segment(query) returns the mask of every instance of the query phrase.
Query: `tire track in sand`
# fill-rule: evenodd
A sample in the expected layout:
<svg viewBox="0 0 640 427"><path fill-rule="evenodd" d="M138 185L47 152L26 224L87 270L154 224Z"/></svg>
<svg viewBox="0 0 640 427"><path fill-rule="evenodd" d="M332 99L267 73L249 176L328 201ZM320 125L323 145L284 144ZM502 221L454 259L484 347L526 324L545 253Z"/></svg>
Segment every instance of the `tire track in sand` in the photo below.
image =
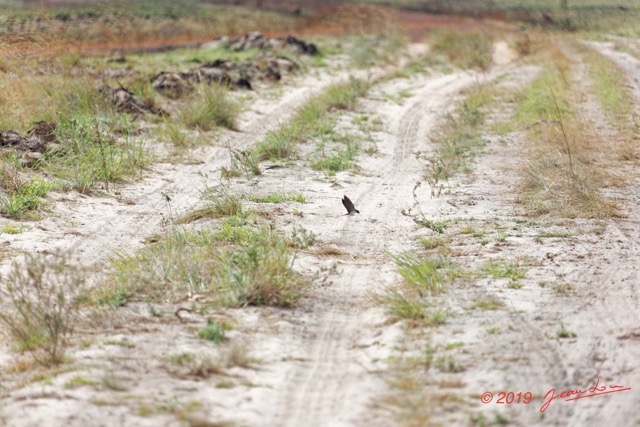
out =
<svg viewBox="0 0 640 427"><path fill-rule="evenodd" d="M370 373L361 358L358 341L371 341L378 332L376 327L386 319L381 307L371 307L368 298L371 291L382 291L374 287L380 284L381 276L393 276L394 265L388 261L387 251L401 249L403 241L399 245L390 239L383 224L396 222L401 205L410 203L415 180L419 179L420 167L413 158L415 148L426 148L428 132L435 126L442 114L453 105L455 94L474 81L474 75L467 73L458 73L427 80L407 106L399 108L399 114L393 115L388 127L390 132L385 144L393 145L393 150L387 158L379 176L372 180L360 183L351 191L358 195L356 205L362 212L375 213L374 221L345 216L340 220L327 223L325 235L342 244L341 248L350 254L353 261L342 263L340 276L336 278L332 286L321 290L305 308L308 314L283 340L288 342L293 341L306 362L298 364L289 378L279 405L280 409L274 424L264 425L302 426L384 425L384 421L377 420L367 411L371 399L385 390L384 382ZM408 235L413 226L412 221L406 221L403 235Z"/></svg>

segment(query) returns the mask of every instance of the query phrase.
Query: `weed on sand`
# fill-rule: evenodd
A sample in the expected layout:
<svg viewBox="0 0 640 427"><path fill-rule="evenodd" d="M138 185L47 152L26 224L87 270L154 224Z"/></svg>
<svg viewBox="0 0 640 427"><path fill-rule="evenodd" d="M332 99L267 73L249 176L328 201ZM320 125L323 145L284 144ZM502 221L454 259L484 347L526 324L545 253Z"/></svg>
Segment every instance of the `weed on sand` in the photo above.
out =
<svg viewBox="0 0 640 427"><path fill-rule="evenodd" d="M205 218L219 218L227 216L236 216L243 213L243 206L239 196L226 191L208 194L204 196L204 207L191 211L177 219L174 223L179 224L184 224L196 221Z"/></svg>
<svg viewBox="0 0 640 427"><path fill-rule="evenodd" d="M188 127L198 129L204 131L208 131L218 126L234 129L236 120L241 108L237 102L229 99L227 88L221 85L201 85L195 91L191 99L183 106L179 113L179 119Z"/></svg>
<svg viewBox="0 0 640 427"><path fill-rule="evenodd" d="M145 149L142 141L136 141L130 136L117 138L109 131L109 124L92 118L62 118L56 131L59 140L63 142L62 146L45 156L44 169L63 182L63 185L83 193L92 191L97 183L103 183L107 190L110 183L124 181L128 178L138 177L143 169L151 162L151 157Z"/></svg>
<svg viewBox="0 0 640 427"><path fill-rule="evenodd" d="M0 196L0 213L5 216L10 218L19 220L26 219L39 219L38 211L44 206L44 198L50 190L54 188L54 185L40 178L35 178L25 182L19 182L17 187L10 190L7 196Z"/></svg>
<svg viewBox="0 0 640 427"><path fill-rule="evenodd" d="M255 226L243 225L245 220L235 221L232 216L216 230L186 231L173 231L168 233L161 242L152 244L133 254L122 254L113 261L114 268L109 281L98 291L98 298L108 299L109 294L126 289L133 297L156 301L182 301L194 295L200 295L213 304L235 307L254 305L293 306L304 293L306 281L292 267L294 255L286 238L271 231L268 226Z"/></svg>
<svg viewBox="0 0 640 427"><path fill-rule="evenodd" d="M436 325L446 322L446 311L436 305L433 296L445 291L447 285L463 275L462 271L453 263L444 259L421 256L406 253L391 256L403 280L402 285L389 287L378 297L387 307L389 312L392 316L407 319L414 325Z"/></svg>
<svg viewBox="0 0 640 427"><path fill-rule="evenodd" d="M247 194L242 197L249 201L257 203L281 203L291 201L301 203L308 203L304 195L300 193L290 192L279 192L275 193L270 193L265 195Z"/></svg>
<svg viewBox="0 0 640 427"><path fill-rule="evenodd" d="M417 154L418 159L423 163L423 178L430 186L432 196L440 195L445 188L445 182L457 172L466 169L470 160L473 159L474 149L483 145L482 128L486 118L486 111L493 97L491 87L487 85L478 85L471 88L455 113L448 115L434 138L437 146L436 153L429 155Z"/></svg>
<svg viewBox="0 0 640 427"><path fill-rule="evenodd" d="M485 33L478 31L460 31L459 29L451 30L440 30L433 32L430 36L433 52L439 54L443 55L453 64L461 68L475 68L486 70L492 63L492 57L493 41L491 36Z"/></svg>
<svg viewBox="0 0 640 427"><path fill-rule="evenodd" d="M38 255L27 255L24 264L15 263L6 277L0 277L0 300L6 305L0 313L0 323L4 325L11 336L17 348L22 351L28 351L37 362L44 365L56 364L63 361L65 352L78 321L79 305L85 291L85 273L69 262L63 254L57 253L49 257Z"/></svg>

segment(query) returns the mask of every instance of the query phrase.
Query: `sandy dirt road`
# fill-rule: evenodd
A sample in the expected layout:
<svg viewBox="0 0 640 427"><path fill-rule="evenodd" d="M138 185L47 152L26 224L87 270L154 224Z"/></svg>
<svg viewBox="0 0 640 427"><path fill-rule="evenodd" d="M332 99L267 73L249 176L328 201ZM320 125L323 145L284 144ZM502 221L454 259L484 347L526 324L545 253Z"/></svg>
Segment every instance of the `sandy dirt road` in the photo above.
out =
<svg viewBox="0 0 640 427"><path fill-rule="evenodd" d="M413 153L433 150L430 137L447 112L452 111L465 88L496 79L521 82L523 67L501 63L485 74L460 71L393 79L376 84L353 112L345 114L340 123L348 130L354 116L366 114L381 121L380 129L372 132L378 152L357 158L358 168L331 177L310 169L304 159L253 179L237 178L228 185L233 192L290 191L304 193L309 203L275 210L275 227L286 230L300 226L316 234L317 244L297 255L295 268L307 275L322 272L328 281L316 284L297 309L251 308L223 311L237 326L229 338L246 344L255 363L248 367L234 367L224 376L199 377L185 374L166 360L181 354L215 354L216 349L206 346L193 334L205 321L196 317L183 324L173 317L174 305L156 307L164 315L153 319L142 305L121 309L107 330L81 333L69 368L36 378L35 374L2 374L0 420L10 426L61 425L71 426L98 425L386 426L399 425L394 413L379 402L392 392L393 358L417 350L401 323L390 323L384 308L372 297L399 280L389 254L417 249L416 236L431 236L400 211L414 206L413 190L423 171ZM469 224L489 235L508 232L506 238L485 243L467 234L453 232L451 246L456 252L456 261L471 269L490 258L527 259L530 264L521 289L509 288L504 280L468 280L455 285L441 298L451 314L445 323L429 332L428 342L448 348L438 353L455 358L459 371L431 369L424 387L432 425L468 425L471 413L485 414L490 421L499 412L515 425L601 425L606 419L623 426L637 414L638 394L630 393L569 403L557 402L541 415L541 395L551 388L568 389L591 386L596 379L632 386L639 384L640 328L637 316L640 229L633 222L572 220L529 220L517 212L515 185L522 141L513 135L483 147L470 173L452 180L450 193L434 199L424 187L416 194L427 217L451 221L453 230ZM198 206L200 191L219 184L219 168L229 162L227 146L245 148L254 144L324 85L347 74L325 77L318 86L315 78L302 78L284 89L282 98L258 98L241 119L240 132L222 134L218 142L194 154L198 162L156 165L145 180L119 188L118 198L55 194L54 215L9 241L13 249L47 253L59 248L68 250L99 271L115 250L136 250L145 238L161 231L168 213L163 194L170 196L172 209L180 213ZM537 401L527 406L480 405L478 395L487 391L533 391ZM637 186L621 193L630 219L638 220ZM504 304L498 311L471 309L475 301L490 294ZM346 193L362 214L347 217L339 201ZM98 385L73 388L64 385L78 375L94 379ZM8 370L16 356L3 341L0 364ZM561 321L578 337L560 341L555 334ZM563 231L561 238L539 237L549 229ZM562 284L570 285L564 294L557 291ZM402 99L390 96L402 92L410 94ZM120 387L105 385L108 377Z"/></svg>
<svg viewBox="0 0 640 427"><path fill-rule="evenodd" d="M388 369L386 362L401 334L399 326L387 326L383 308L373 305L371 295L395 280L394 268L387 253L411 248L413 223L398 212L410 201L412 189L421 172L412 152L427 143L427 134L446 110L452 107L455 94L478 78L472 73L460 72L404 81L396 79L376 86L362 103L362 111L383 119L383 129L376 137L380 152L360 162L360 173L343 172L328 180L322 172L311 172L306 166L270 171L255 181L240 179L230 186L235 191L281 188L304 193L310 201L301 207L302 217L294 219L290 211L279 220L285 228L294 223L317 234L320 245L338 248L338 257L317 256L312 252L299 254L300 268L305 271L333 267L329 285L316 288L298 309L290 311L249 309L235 314L251 342L252 355L260 361L260 368L248 371L250 381L258 386L221 392L207 384L189 385L186 394L204 402L201 407L207 418L218 418L248 425L357 425L364 423L388 425L389 420L372 418L370 406L375 396L384 394L387 385L379 373ZM59 249L72 252L81 263L101 268L114 251L133 250L142 246L144 238L163 230L163 221L169 214L164 195L171 197L171 207L178 213L197 207L201 190L216 184L219 168L228 162L228 145L239 150L259 141L268 130L285 120L301 104L324 85L344 78L347 74L324 77L318 86L316 78L299 79L277 100L258 99L243 116L239 132L225 132L214 146L194 154L198 161L187 164L157 164L143 181L118 188L116 197L89 197L73 194L56 194L54 214L29 230L9 240L13 249L47 254ZM147 395L153 400L162 400L183 386L166 374L159 359L199 345L181 325L146 325L142 328L116 321L114 329L89 339L100 344L78 351L72 357L80 363L73 371L129 372L119 379L127 384L130 395ZM88 401L99 400L95 394L60 388L73 374L59 376L49 386L29 385L10 392L17 384L7 381L2 413L11 425L34 425L45 416L53 425L70 424L81 425L91 420L100 424L155 425L168 417L152 420L137 416L133 404L92 405L90 410L83 410ZM409 86L415 93L401 104L384 99L383 94ZM350 194L362 214L344 217L340 199L344 193ZM13 357L7 346L1 363L8 367ZM122 346L103 345L121 340L131 344ZM259 326L266 318L269 328ZM150 358L159 363L145 363Z"/></svg>

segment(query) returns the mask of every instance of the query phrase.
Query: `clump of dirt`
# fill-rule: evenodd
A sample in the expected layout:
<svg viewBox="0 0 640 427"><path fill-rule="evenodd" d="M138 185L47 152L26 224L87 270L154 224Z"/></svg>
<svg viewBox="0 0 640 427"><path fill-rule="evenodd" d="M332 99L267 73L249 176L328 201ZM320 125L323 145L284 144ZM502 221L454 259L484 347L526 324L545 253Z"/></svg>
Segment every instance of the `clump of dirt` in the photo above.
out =
<svg viewBox="0 0 640 427"><path fill-rule="evenodd" d="M190 73L184 73L162 71L154 76L151 80L153 88L169 98L179 98L192 90L191 85L189 81Z"/></svg>
<svg viewBox="0 0 640 427"><path fill-rule="evenodd" d="M282 77L283 72L292 72L297 66L294 62L289 59L282 57L258 56L253 61L241 63L225 60L218 60L203 64L199 68L194 71L194 76L198 79L202 76L206 76L208 81L230 84L238 88L244 88L251 89L250 81L255 80L279 81Z"/></svg>
<svg viewBox="0 0 640 427"><path fill-rule="evenodd" d="M163 116L168 115L165 111L146 102L141 100L132 93L123 87L113 88L105 84L103 84L98 87L99 92L108 96L117 109L118 111L138 115L151 114Z"/></svg>
<svg viewBox="0 0 640 427"><path fill-rule="evenodd" d="M277 48L288 48L297 54L318 55L319 51L314 43L308 43L291 35L283 39L268 38L259 32L251 32L242 36L232 39L228 43L227 48L236 51L241 51L254 48L262 50Z"/></svg>
<svg viewBox="0 0 640 427"><path fill-rule="evenodd" d="M36 123L34 127L28 131L26 136L21 135L15 131L8 131L0 133L0 147L5 148L14 148L21 156L21 161L24 166L32 166L41 158L43 153L51 150L60 144L55 135L56 125L54 122L41 121Z"/></svg>
<svg viewBox="0 0 640 427"><path fill-rule="evenodd" d="M316 45L312 43L308 43L293 36L289 36L284 40L285 44L289 47L295 52L299 54L304 54L316 56L320 53Z"/></svg>
<svg viewBox="0 0 640 427"><path fill-rule="evenodd" d="M257 55L252 61L239 62L220 59L202 64L198 68L185 72L161 72L152 78L152 87L170 98L178 98L192 90L192 83L215 83L238 89L252 89L252 82L260 80L267 81L277 81L281 80L283 73L291 72L297 68L297 64L289 58L266 55Z"/></svg>
<svg viewBox="0 0 640 427"><path fill-rule="evenodd" d="M227 48L236 51L242 51L254 48L260 49L271 48L275 47L277 43L277 39L267 38L260 32L254 31L230 40L229 40Z"/></svg>
<svg viewBox="0 0 640 427"><path fill-rule="evenodd" d="M56 124L53 122L44 121L40 121L35 123L35 125L32 129L28 131L28 136L38 138L46 144L59 143L55 134L56 128Z"/></svg>

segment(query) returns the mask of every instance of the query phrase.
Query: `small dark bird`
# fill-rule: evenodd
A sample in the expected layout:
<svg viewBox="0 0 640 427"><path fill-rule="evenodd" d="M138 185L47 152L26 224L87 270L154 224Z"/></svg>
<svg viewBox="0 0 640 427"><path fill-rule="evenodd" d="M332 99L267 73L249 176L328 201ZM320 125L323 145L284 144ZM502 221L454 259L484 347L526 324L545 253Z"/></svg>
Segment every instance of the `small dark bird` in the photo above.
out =
<svg viewBox="0 0 640 427"><path fill-rule="evenodd" d="M348 215L351 215L355 213L360 213L355 207L352 201L345 195L342 200L343 205L344 205L348 212Z"/></svg>

